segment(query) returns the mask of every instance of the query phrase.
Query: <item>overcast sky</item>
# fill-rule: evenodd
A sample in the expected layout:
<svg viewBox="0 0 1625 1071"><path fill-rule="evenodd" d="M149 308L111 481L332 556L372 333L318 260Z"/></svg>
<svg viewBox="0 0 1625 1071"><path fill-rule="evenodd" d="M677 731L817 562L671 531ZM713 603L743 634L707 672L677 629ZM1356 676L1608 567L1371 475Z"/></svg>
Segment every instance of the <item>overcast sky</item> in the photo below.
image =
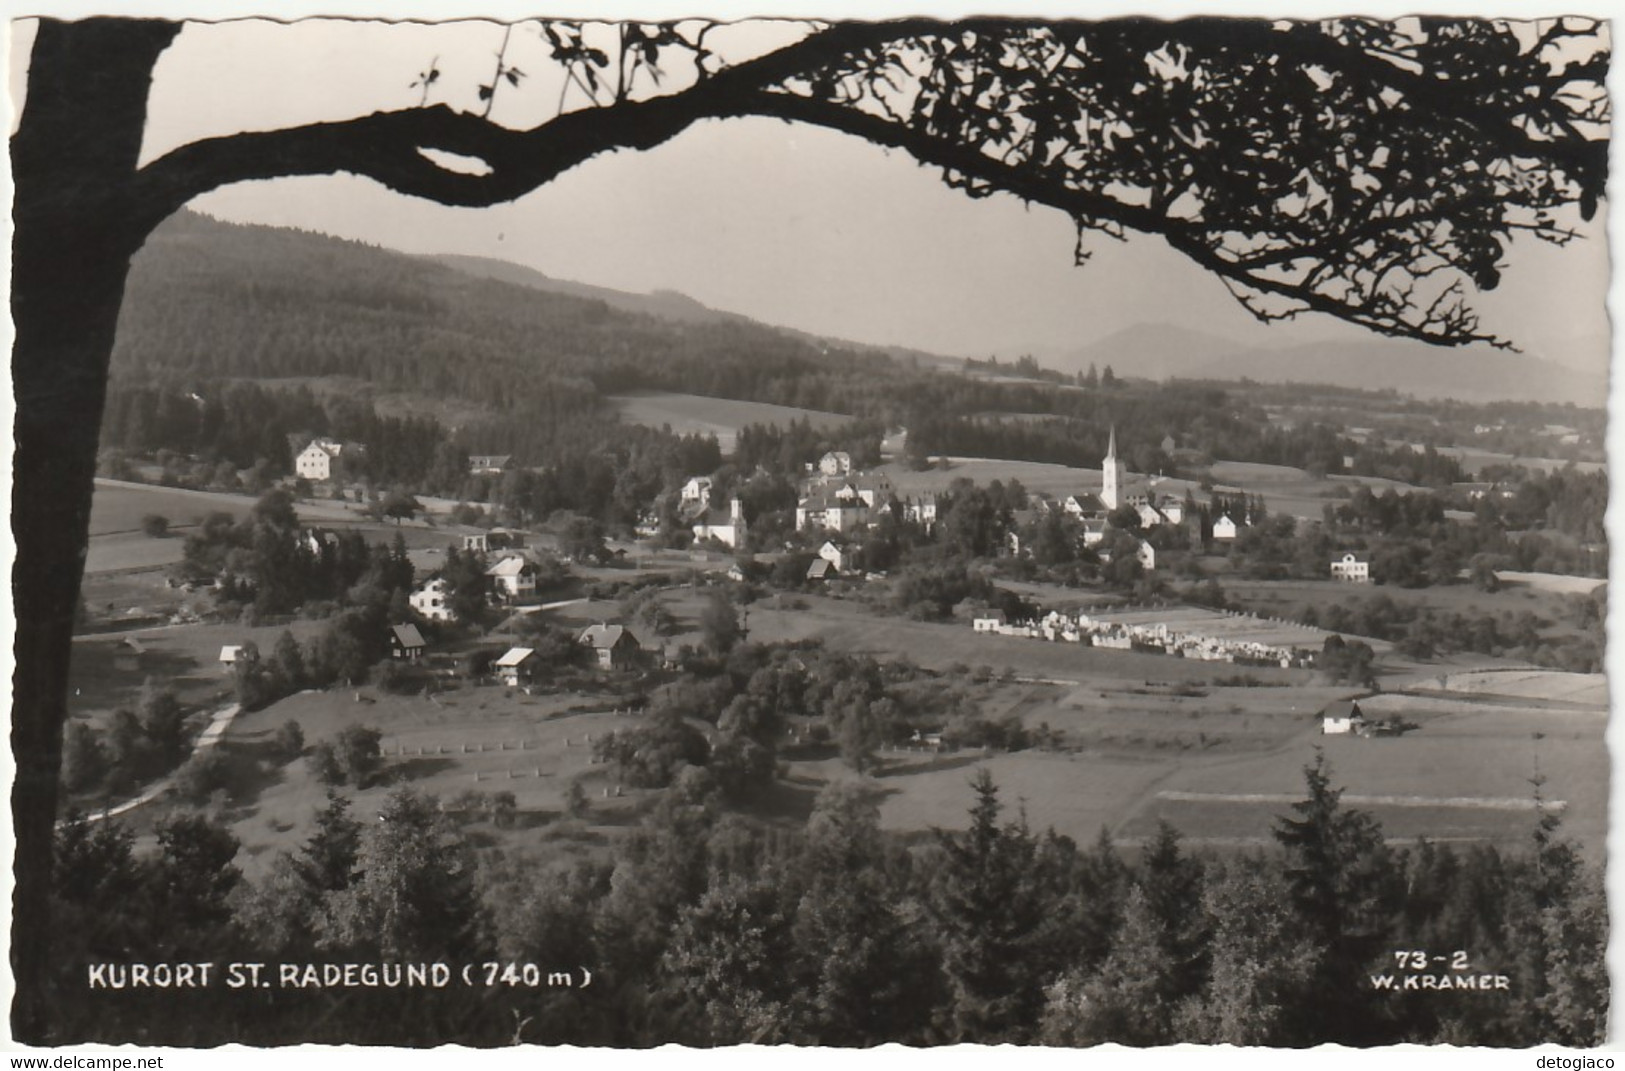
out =
<svg viewBox="0 0 1625 1071"><path fill-rule="evenodd" d="M301 227L413 252L447 252L500 257L559 277L635 291L673 288L715 307L810 331L951 354L1015 356L1026 350L1075 348L1138 322L1169 322L1255 345L1370 336L1325 316L1263 329L1211 277L1151 239L1093 242L1095 258L1083 268L1073 266L1073 229L1062 214L1001 196L972 202L906 156L822 130L763 120L705 122L656 150L597 158L513 204L486 209L450 209L391 193L364 179L331 177L244 184L201 197L193 206L220 218ZM503 29L491 23L418 24L319 20L189 25L160 61L151 98L147 157L200 136L352 116L415 105L420 93L409 85L436 58L442 77L431 99L473 108L475 86L488 79ZM1478 301L1487 328L1512 337L1529 352L1590 371L1606 367L1608 252L1599 223L1594 240L1558 250L1532 242L1512 250L1502 289ZM498 96L492 118L517 127L543 121L555 111L560 93L534 32L521 30L508 57L533 77ZM741 29L732 44L745 53L798 32L791 26Z"/></svg>

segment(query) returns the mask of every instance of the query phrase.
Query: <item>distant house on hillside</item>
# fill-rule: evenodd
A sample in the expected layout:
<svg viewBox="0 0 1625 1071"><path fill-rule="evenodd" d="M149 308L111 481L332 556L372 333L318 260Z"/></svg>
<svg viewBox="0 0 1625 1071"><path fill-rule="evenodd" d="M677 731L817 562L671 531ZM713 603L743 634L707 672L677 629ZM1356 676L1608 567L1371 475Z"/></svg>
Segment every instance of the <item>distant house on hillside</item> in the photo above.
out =
<svg viewBox="0 0 1625 1071"><path fill-rule="evenodd" d="M1136 558L1144 570L1148 572L1154 570L1156 566L1156 555L1154 547L1146 540L1140 539L1136 551Z"/></svg>
<svg viewBox="0 0 1625 1071"><path fill-rule="evenodd" d="M587 627L578 638L578 644L592 649L599 669L628 670L636 668L641 659L642 646L630 630L621 625L601 624Z"/></svg>
<svg viewBox="0 0 1625 1071"><path fill-rule="evenodd" d="M839 572L849 572L855 563L855 552L852 547L838 543L833 540L826 540L817 552L819 557L833 565Z"/></svg>
<svg viewBox="0 0 1625 1071"><path fill-rule="evenodd" d="M494 594L500 599L511 602L534 595L536 590L536 566L522 556L514 555L503 559L487 569L485 574L492 582Z"/></svg>
<svg viewBox="0 0 1625 1071"><path fill-rule="evenodd" d="M1371 580L1369 559L1365 556L1351 551L1333 559L1330 564L1330 574L1333 579L1351 583L1369 583Z"/></svg>
<svg viewBox="0 0 1625 1071"><path fill-rule="evenodd" d="M821 474L832 477L850 474L852 470L852 462L849 453L841 451L833 451L825 454L818 463L818 467Z"/></svg>
<svg viewBox="0 0 1625 1071"><path fill-rule="evenodd" d="M470 475L491 475L504 473L510 467L512 459L510 455L469 455L468 459Z"/></svg>
<svg viewBox="0 0 1625 1071"><path fill-rule="evenodd" d="M708 476L693 476L680 488L680 501L684 503L696 502L708 505L713 484L712 478Z"/></svg>
<svg viewBox="0 0 1625 1071"><path fill-rule="evenodd" d="M344 448L342 444L334 440L323 438L316 438L296 457L295 470L298 477L313 481L325 481L331 479L333 461L340 456Z"/></svg>
<svg viewBox="0 0 1625 1071"><path fill-rule="evenodd" d="M427 620L440 622L453 620L455 615L449 606L449 584L444 578L435 577L425 583L408 597L408 603L412 610Z"/></svg>
<svg viewBox="0 0 1625 1071"><path fill-rule="evenodd" d="M427 644L417 627L411 624L391 626L390 635L390 652L392 658L413 661L419 660L426 652Z"/></svg>
<svg viewBox="0 0 1625 1071"><path fill-rule="evenodd" d="M1322 734L1327 735L1343 735L1359 733L1364 725L1366 720L1357 702L1353 700L1338 700L1327 705L1321 712L1322 724Z"/></svg>
<svg viewBox="0 0 1625 1071"><path fill-rule="evenodd" d="M541 664L534 649L525 647L513 647L491 664L492 669L502 683L510 687L515 687L532 682Z"/></svg>
<svg viewBox="0 0 1625 1071"><path fill-rule="evenodd" d="M526 535L519 531L498 526L487 531L466 534L462 537L463 549L467 551L489 552L511 549L523 549L526 545Z"/></svg>
<svg viewBox="0 0 1625 1071"><path fill-rule="evenodd" d="M1215 540L1233 541L1237 536L1241 526L1227 514L1222 514L1213 522L1212 535Z"/></svg>
<svg viewBox="0 0 1625 1071"><path fill-rule="evenodd" d="M247 663L253 661L252 654L245 650L245 645L226 645L221 647L218 660L224 671L233 672L239 663Z"/></svg>
<svg viewBox="0 0 1625 1071"><path fill-rule="evenodd" d="M973 631L978 632L996 633L1001 628L1008 624L1007 614L1002 610L980 611L973 619Z"/></svg>

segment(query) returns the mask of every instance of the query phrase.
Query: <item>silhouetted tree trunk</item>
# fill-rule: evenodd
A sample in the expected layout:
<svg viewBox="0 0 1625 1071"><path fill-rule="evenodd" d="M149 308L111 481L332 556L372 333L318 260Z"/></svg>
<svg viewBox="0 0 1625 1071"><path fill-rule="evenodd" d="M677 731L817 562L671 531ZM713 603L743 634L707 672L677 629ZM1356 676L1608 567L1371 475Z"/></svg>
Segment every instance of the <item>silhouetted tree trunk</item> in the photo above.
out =
<svg viewBox="0 0 1625 1071"><path fill-rule="evenodd" d="M17 554L12 587L17 631L11 741L18 768L12 796L16 846L12 963L17 985L12 1026L19 1041L49 1041L43 991L50 920L51 842L76 593L83 572L97 445L109 361L130 258L159 219L145 218L126 199L140 149L152 64L180 27L172 23L111 24L94 20L78 24L42 22L28 79L26 108L12 145L15 188L12 312L15 329L13 380L16 409L12 524Z"/></svg>

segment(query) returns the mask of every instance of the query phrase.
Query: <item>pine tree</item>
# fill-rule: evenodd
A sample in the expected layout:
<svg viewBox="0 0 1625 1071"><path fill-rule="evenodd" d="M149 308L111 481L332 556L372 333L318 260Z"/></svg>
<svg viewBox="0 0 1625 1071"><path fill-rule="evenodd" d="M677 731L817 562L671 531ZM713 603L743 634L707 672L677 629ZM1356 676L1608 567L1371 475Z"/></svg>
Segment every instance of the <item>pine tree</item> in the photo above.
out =
<svg viewBox="0 0 1625 1071"><path fill-rule="evenodd" d="M983 1043L1022 1040L1030 1036L1042 1005L1045 978L1035 966L1034 939L1050 909L1034 870L1035 840L1023 821L1001 825L998 790L985 767L972 782L977 798L971 812L971 828L964 834L939 832L937 839L943 861L932 879L929 907L940 928L951 995L951 1031L956 1040Z"/></svg>

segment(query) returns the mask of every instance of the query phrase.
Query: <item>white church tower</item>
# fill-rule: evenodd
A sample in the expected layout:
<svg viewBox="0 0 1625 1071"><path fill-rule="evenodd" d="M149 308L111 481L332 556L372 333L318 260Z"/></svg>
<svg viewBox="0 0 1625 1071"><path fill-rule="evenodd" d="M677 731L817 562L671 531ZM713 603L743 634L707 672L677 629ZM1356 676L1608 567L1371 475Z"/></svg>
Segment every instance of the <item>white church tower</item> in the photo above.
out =
<svg viewBox="0 0 1625 1071"><path fill-rule="evenodd" d="M1125 467L1117 456L1115 438L1115 426L1113 425L1110 432L1108 450L1102 464L1103 485L1101 499L1108 510L1116 510L1123 504L1120 497L1122 492L1126 473Z"/></svg>

